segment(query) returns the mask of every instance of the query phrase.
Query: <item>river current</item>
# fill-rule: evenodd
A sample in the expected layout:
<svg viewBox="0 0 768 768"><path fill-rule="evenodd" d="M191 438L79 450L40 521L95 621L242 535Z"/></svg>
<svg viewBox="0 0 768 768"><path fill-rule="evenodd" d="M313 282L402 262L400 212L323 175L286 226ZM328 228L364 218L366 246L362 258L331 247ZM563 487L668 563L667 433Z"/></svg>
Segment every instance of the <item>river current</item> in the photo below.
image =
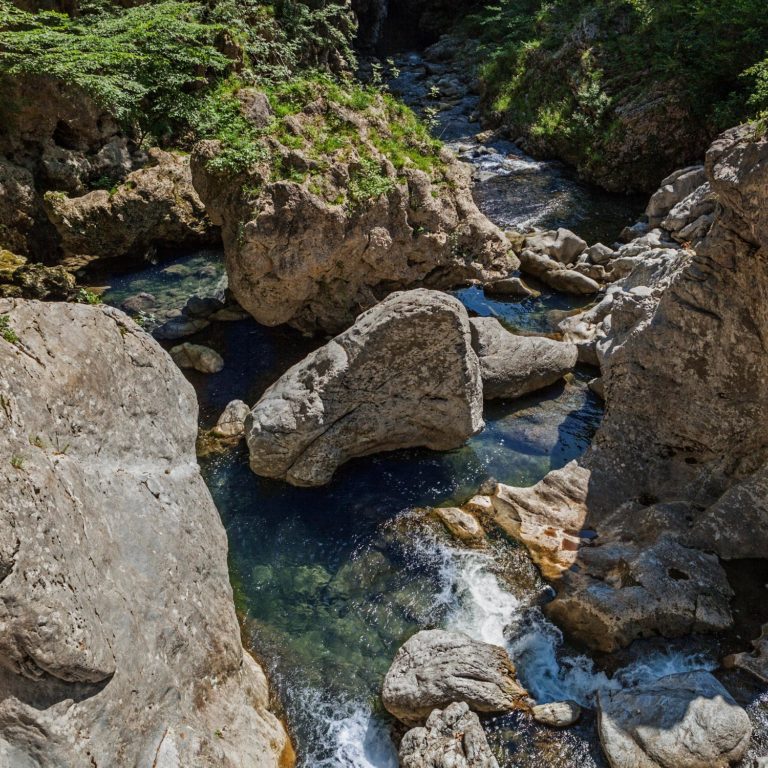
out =
<svg viewBox="0 0 768 768"><path fill-rule="evenodd" d="M551 595L522 548L498 535L488 551L466 550L429 522L424 507L463 502L488 478L528 486L584 452L600 422L603 406L585 385L595 372L587 369L535 396L485 405L486 429L458 450L442 453L408 450L349 461L324 489L298 489L253 475L243 448L201 460L202 469L229 535L231 577L246 633L270 677L278 707L288 723L302 768L397 768L393 734L400 731L378 702L382 680L398 647L418 629L436 627L453 629L508 648L522 682L539 702L573 699L590 708L597 690L635 684L681 670L716 667L715 648L705 643L650 643L617 660L593 659L570 645L539 609ZM613 197L582 185L557 164L532 160L508 142L493 143L480 155L467 150L477 126L468 122L472 96L440 114L435 130L474 166L476 199L482 210L504 228L568 226L589 240L611 242L639 213L637 202ZM227 402L238 397L252 404L283 372L320 344L286 328L266 328L244 320L215 324L188 340L212 346L222 354L227 367L216 375L189 374L200 400L202 428L211 427ZM490 741L502 767L605 768L589 710L578 726L562 733L541 727L520 714L484 719ZM113 279L105 300L117 305L141 291L154 294L157 311L180 309L189 295L217 295L226 284L220 254L206 250ZM549 333L576 301L544 291L539 298L516 303L490 299L477 287L455 292L473 314L498 317L512 331ZM400 57L401 74L391 86L417 107L424 97L419 84L420 59L416 54ZM750 713L766 732L768 699L752 697Z"/></svg>

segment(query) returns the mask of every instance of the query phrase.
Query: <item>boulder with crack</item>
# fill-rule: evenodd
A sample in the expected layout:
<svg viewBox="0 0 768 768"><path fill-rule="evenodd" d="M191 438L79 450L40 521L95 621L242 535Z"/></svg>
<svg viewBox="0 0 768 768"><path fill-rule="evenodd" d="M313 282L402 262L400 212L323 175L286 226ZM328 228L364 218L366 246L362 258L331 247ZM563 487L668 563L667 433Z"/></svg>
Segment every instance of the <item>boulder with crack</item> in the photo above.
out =
<svg viewBox="0 0 768 768"><path fill-rule="evenodd" d="M469 706L464 702L454 702L442 710L436 709L431 713L424 727L413 728L405 734L401 742L399 753L399 760L401 768L485 768L500 768L490 749L484 732L477 715L469 710Z"/></svg>
<svg viewBox="0 0 768 768"><path fill-rule="evenodd" d="M424 289L395 293L359 317L354 325L285 373L257 402L245 424L251 467L257 475L283 479L300 487L327 484L338 466L353 457L402 448L420 446L442 451L458 447L482 428L482 385L477 357L471 346L469 319L462 304L449 295Z"/></svg>
<svg viewBox="0 0 768 768"><path fill-rule="evenodd" d="M456 701L466 702L471 710L478 712L497 713L530 708L531 703L527 693L517 681L515 668L504 648L477 641L464 634L437 630L423 630L414 635L399 649L385 678L381 695L385 708L400 721L410 726L422 724L434 709L445 707Z"/></svg>

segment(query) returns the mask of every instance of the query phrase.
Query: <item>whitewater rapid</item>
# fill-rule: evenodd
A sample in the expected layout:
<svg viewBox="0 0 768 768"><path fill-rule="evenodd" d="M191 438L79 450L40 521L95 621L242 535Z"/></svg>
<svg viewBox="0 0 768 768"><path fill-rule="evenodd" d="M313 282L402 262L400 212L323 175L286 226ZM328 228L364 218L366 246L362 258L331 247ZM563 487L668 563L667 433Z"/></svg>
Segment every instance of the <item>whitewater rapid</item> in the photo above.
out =
<svg viewBox="0 0 768 768"><path fill-rule="evenodd" d="M436 537L428 536L412 540L410 556L422 563L431 563L436 570L438 587L434 595L434 613L443 629L464 633L477 640L505 647L516 666L520 681L540 704L571 699L584 707L593 708L598 692L648 684L669 674L702 669L711 670L717 667L716 660L701 654L687 654L676 651L655 651L642 655L610 676L596 669L593 661L585 655L570 655L563 652L563 636L560 630L546 618L536 603L540 595L520 592L498 573L498 552L492 550L473 550L447 545ZM316 691L303 691L303 697L312 714L314 726L325 745L321 751L307 756L301 764L306 768L398 768L397 755L387 727L376 714L373 701L325 701Z"/></svg>

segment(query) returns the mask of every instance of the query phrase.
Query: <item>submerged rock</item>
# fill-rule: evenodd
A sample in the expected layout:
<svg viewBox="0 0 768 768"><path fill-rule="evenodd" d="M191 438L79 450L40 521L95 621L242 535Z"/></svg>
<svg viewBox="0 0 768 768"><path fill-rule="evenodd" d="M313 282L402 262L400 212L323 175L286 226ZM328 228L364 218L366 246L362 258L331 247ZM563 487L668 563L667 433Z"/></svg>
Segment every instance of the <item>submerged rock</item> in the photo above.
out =
<svg viewBox="0 0 768 768"><path fill-rule="evenodd" d="M530 704L527 693L517 682L515 668L506 651L501 647L473 640L467 635L439 630L425 630L414 635L399 649L385 678L382 693L382 700L387 710L406 725L416 725L424 722L433 709L448 706L451 702L464 701L473 711L497 713L529 708Z"/></svg>
<svg viewBox="0 0 768 768"><path fill-rule="evenodd" d="M568 700L569 701L556 702L534 706L531 711L533 717L537 722L551 727L564 728L575 724L581 716L582 711L580 706L576 702Z"/></svg>
<svg viewBox="0 0 768 768"><path fill-rule="evenodd" d="M285 765L289 752L285 731L271 711L264 673L242 647L227 567L227 536L196 463L197 405L194 391L164 351L120 311L101 306L0 300L0 315L6 315L18 339L14 344L0 336L0 616L0 763L11 766L181 765L193 768Z"/></svg>
<svg viewBox="0 0 768 768"><path fill-rule="evenodd" d="M748 715L734 700L725 688L708 672L692 672L664 677L651 686L611 693L600 693L598 699L598 724L601 743L612 768L725 768L743 758L750 741L752 728Z"/></svg>
<svg viewBox="0 0 768 768"><path fill-rule="evenodd" d="M174 347L170 350L170 354L175 363L181 368L190 368L202 373L219 373L224 367L224 360L216 351L206 346L188 343L184 343Z"/></svg>
<svg viewBox="0 0 768 768"><path fill-rule="evenodd" d="M488 745L486 737L477 715L469 710L469 706L464 702L449 704L444 710L435 709L430 715L424 727L414 728L406 733L401 742L399 753L400 768L484 768L500 768Z"/></svg>
<svg viewBox="0 0 768 768"><path fill-rule="evenodd" d="M285 480L295 485L309 486L327 484L338 467L352 457L401 448L421 446L437 450L454 449L482 428L482 389L478 360L471 346L468 313L457 299L439 292L420 289L394 294L359 317L353 326L286 372L263 396L254 407L245 425L251 467L256 474Z"/></svg>
<svg viewBox="0 0 768 768"><path fill-rule="evenodd" d="M495 318L472 318L470 321L473 347L478 356L483 384L483 395L485 399L516 398L543 388L557 382L576 365L578 352L575 345L540 337L515 335L506 330Z"/></svg>
<svg viewBox="0 0 768 768"><path fill-rule="evenodd" d="M453 536L466 544L475 545L482 544L485 540L485 532L473 513L456 507L443 507L434 509L434 514Z"/></svg>

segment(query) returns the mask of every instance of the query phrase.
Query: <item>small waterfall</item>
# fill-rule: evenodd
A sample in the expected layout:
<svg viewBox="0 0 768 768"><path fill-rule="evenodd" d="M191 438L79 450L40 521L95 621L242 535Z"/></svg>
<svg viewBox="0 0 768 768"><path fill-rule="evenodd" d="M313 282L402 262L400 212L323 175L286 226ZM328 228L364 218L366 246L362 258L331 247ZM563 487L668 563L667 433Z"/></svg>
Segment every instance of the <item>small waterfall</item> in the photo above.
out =
<svg viewBox="0 0 768 768"><path fill-rule="evenodd" d="M714 660L699 654L657 651L641 656L609 678L604 672L596 670L593 660L584 655L562 654L563 634L532 602L534 596L514 595L506 584L493 570L494 556L486 552L458 549L442 546L442 590L435 601L446 609L445 629L463 632L478 640L506 647L517 668L519 678L538 702L543 703L571 699L586 707L594 706L597 692L648 684L666 675L702 669L712 670L718 666Z"/></svg>

